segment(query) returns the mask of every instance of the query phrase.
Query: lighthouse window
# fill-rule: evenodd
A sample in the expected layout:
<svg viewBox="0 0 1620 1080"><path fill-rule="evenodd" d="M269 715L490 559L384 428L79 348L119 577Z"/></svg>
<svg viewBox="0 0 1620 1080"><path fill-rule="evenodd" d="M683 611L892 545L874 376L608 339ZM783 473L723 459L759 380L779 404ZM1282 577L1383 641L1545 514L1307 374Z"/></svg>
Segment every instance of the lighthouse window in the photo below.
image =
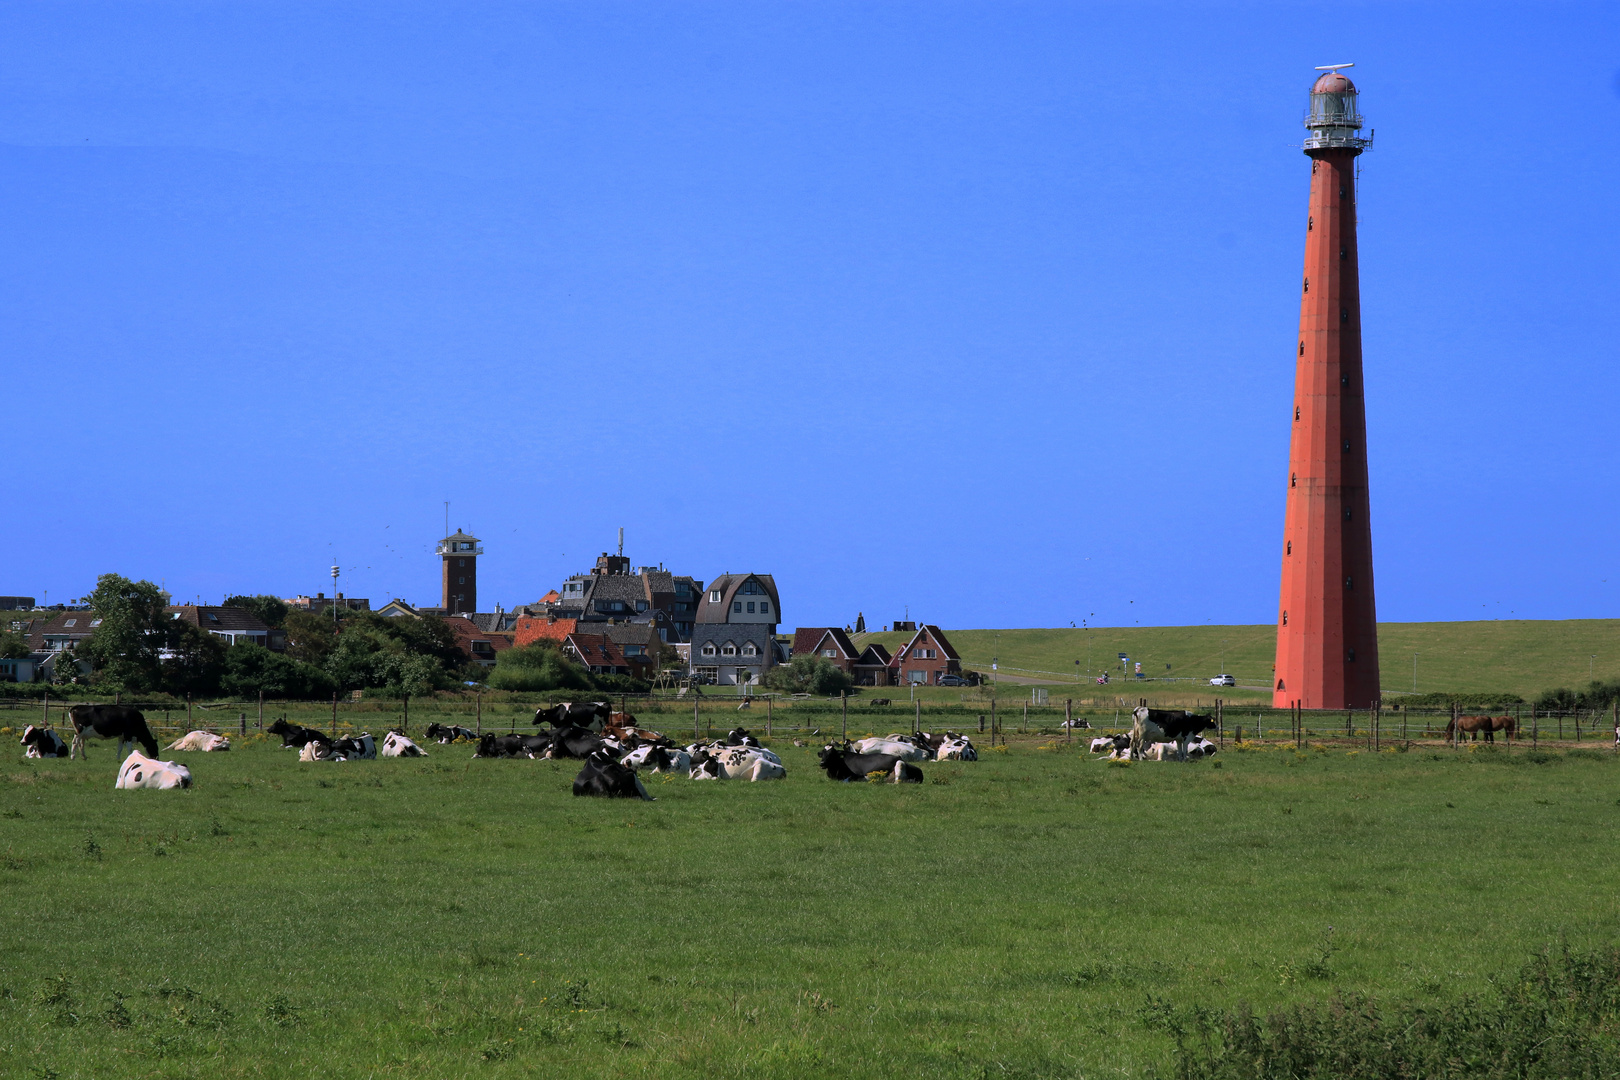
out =
<svg viewBox="0 0 1620 1080"><path fill-rule="evenodd" d="M1308 217L1308 232L1313 230L1314 226L1314 218L1309 216Z"/></svg>
<svg viewBox="0 0 1620 1080"><path fill-rule="evenodd" d="M1348 375L1341 375L1341 387L1348 387Z"/></svg>
<svg viewBox="0 0 1620 1080"><path fill-rule="evenodd" d="M1294 414L1294 420L1297 422L1300 418L1300 407L1296 406Z"/></svg>
<svg viewBox="0 0 1620 1080"><path fill-rule="evenodd" d="M1287 541L1285 544L1285 555L1291 555L1291 541Z"/></svg>
<svg viewBox="0 0 1620 1080"><path fill-rule="evenodd" d="M1309 281L1308 277L1304 279L1304 285L1303 290L1306 294L1309 290Z"/></svg>
<svg viewBox="0 0 1620 1080"><path fill-rule="evenodd" d="M1341 323L1347 323L1349 319L1349 313L1348 308L1341 308Z"/></svg>
<svg viewBox="0 0 1620 1080"><path fill-rule="evenodd" d="M1347 247L1341 245L1340 255L1341 261L1347 260Z"/></svg>
<svg viewBox="0 0 1620 1080"><path fill-rule="evenodd" d="M1292 488L1296 486L1297 474L1291 474L1290 479L1290 487Z"/></svg>
<svg viewBox="0 0 1620 1080"><path fill-rule="evenodd" d="M1353 589L1353 577L1347 576L1345 580L1345 585L1347 589Z"/></svg>
<svg viewBox="0 0 1620 1080"><path fill-rule="evenodd" d="M1343 443L1343 448L1344 452L1349 452L1351 449L1351 445L1349 440L1345 440Z"/></svg>
<svg viewBox="0 0 1620 1080"><path fill-rule="evenodd" d="M1285 626L1288 624L1288 614L1286 610L1282 614L1282 625Z"/></svg>
<svg viewBox="0 0 1620 1080"><path fill-rule="evenodd" d="M1347 650L1347 658L1348 662L1355 662L1356 658L1355 649L1351 648Z"/></svg>
<svg viewBox="0 0 1620 1080"><path fill-rule="evenodd" d="M458 559L458 567L465 567L465 559Z"/></svg>
<svg viewBox="0 0 1620 1080"><path fill-rule="evenodd" d="M1346 185L1340 185L1339 190L1339 194L1341 198L1346 197Z"/></svg>
<svg viewBox="0 0 1620 1080"><path fill-rule="evenodd" d="M1346 521L1353 520L1353 510L1347 507L1344 512L1344 517Z"/></svg>
<svg viewBox="0 0 1620 1080"><path fill-rule="evenodd" d="M465 585L465 577L458 577L458 585Z"/></svg>
<svg viewBox="0 0 1620 1080"><path fill-rule="evenodd" d="M1305 345L1303 341L1299 342L1299 355L1303 356L1305 352Z"/></svg>

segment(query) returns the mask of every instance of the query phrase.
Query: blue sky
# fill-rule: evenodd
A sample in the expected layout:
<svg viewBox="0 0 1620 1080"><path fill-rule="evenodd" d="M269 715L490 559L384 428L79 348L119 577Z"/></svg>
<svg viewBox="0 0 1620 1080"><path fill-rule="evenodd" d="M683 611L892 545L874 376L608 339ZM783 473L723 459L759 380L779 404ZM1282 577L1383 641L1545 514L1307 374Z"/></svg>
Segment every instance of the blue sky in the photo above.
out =
<svg viewBox="0 0 1620 1080"><path fill-rule="evenodd" d="M627 555L701 577L748 569L777 575L788 626L920 618L955 627L1268 622L1275 610L1308 168L1299 124L1314 65L1350 61L1377 144L1362 161L1361 250L1374 539L1380 616L1389 621L1620 616L1615 414L1620 313L1620 6L1609 4L368 4L78 4L53 1L0 8L0 367L11 456L3 593L78 597L102 571L161 580L180 597L323 590L335 554L349 594L434 602L443 514L486 540L480 607L531 601L627 533Z"/></svg>

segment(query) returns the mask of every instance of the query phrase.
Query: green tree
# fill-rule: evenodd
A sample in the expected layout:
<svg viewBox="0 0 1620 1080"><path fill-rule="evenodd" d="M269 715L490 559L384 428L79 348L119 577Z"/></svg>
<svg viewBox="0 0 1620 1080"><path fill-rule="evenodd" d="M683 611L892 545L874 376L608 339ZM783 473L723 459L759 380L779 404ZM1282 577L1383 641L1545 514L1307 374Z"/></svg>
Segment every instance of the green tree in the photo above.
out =
<svg viewBox="0 0 1620 1080"><path fill-rule="evenodd" d="M0 631L0 659L24 659L30 656L31 651L23 635L6 631Z"/></svg>
<svg viewBox="0 0 1620 1080"><path fill-rule="evenodd" d="M238 594L226 598L221 606L236 608L247 611L256 616L268 626L274 629L282 628L291 609L283 600L268 594L258 594L254 595Z"/></svg>
<svg viewBox="0 0 1620 1080"><path fill-rule="evenodd" d="M228 647L221 638L189 622L172 619L167 648L161 661L163 690L176 695L206 696L217 693L225 665L225 658Z"/></svg>
<svg viewBox="0 0 1620 1080"><path fill-rule="evenodd" d="M82 646L97 670L97 682L106 688L139 692L158 690L163 676L161 655L172 635L170 625L175 621L166 618L162 595L157 586L148 581L135 582L116 574L105 574L98 577L97 588L88 599L99 625Z"/></svg>
<svg viewBox="0 0 1620 1080"><path fill-rule="evenodd" d="M825 658L813 655L794 656L789 664L773 668L766 675L764 681L768 687L781 691L830 695L851 689L855 683L849 674Z"/></svg>
<svg viewBox="0 0 1620 1080"><path fill-rule="evenodd" d="M258 644L243 643L232 646L226 653L219 687L227 695L239 698L252 698L263 692L267 698L294 699L325 698L336 688L332 679L319 667L272 651Z"/></svg>
<svg viewBox="0 0 1620 1080"><path fill-rule="evenodd" d="M70 685L78 681L79 677L78 659L72 647L64 647L57 655L53 665L54 681L60 685Z"/></svg>
<svg viewBox="0 0 1620 1080"><path fill-rule="evenodd" d="M487 672L487 682L492 688L515 691L538 692L564 689L573 690L589 690L594 688L594 680L586 669L568 659L555 642L538 641L528 645L503 651L497 654L495 667Z"/></svg>

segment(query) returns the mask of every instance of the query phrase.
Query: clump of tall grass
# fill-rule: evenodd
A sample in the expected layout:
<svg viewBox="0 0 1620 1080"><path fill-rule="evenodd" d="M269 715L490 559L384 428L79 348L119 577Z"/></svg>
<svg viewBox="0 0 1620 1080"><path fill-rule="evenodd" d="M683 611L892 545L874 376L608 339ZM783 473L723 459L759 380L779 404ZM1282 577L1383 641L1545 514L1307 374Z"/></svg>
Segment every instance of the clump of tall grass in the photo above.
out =
<svg viewBox="0 0 1620 1080"><path fill-rule="evenodd" d="M1223 1012L1195 1008L1177 1009L1155 1001L1142 1018L1176 1038L1177 1050L1171 1073L1180 1080L1318 1080L1352 1077L1362 1080L1404 1080L1427 1077L1533 1080L1564 1080L1620 1076L1620 946L1584 952L1565 948L1543 950L1513 977L1496 979L1488 992L1445 1000L1381 1001L1349 990L1261 1017L1245 1006Z"/></svg>

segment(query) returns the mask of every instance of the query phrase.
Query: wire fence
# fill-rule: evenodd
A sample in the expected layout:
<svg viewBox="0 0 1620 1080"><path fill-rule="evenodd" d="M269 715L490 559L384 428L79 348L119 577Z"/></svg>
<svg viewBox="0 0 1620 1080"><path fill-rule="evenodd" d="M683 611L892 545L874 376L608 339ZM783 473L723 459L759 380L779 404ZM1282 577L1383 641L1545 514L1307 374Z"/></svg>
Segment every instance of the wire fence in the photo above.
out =
<svg viewBox="0 0 1620 1080"><path fill-rule="evenodd" d="M196 730L243 735L264 731L278 720L340 734L395 729L420 735L431 724L456 725L481 734L531 730L536 710L571 700L608 700L614 711L634 716L638 726L657 730L674 739L711 737L741 727L766 736L812 736L828 739L920 730L960 732L1003 743L1009 734L1074 742L1083 735L1119 734L1132 728L1132 708L1150 699L1049 699L1045 705L993 697L950 702L859 697L805 698L774 694L739 697L653 693L589 697L565 694L437 695L393 700L334 696L327 700L115 701L141 710L155 734L176 735ZM1379 749L1400 744L1498 742L1514 745L1620 745L1620 708L1548 710L1523 704L1473 712L1459 708L1419 707L1337 711L1282 709L1214 700L1209 709L1219 741L1357 744ZM69 726L66 710L82 701L46 698L0 698L0 727ZM1468 730L1470 717L1488 714L1511 721L1489 730Z"/></svg>

